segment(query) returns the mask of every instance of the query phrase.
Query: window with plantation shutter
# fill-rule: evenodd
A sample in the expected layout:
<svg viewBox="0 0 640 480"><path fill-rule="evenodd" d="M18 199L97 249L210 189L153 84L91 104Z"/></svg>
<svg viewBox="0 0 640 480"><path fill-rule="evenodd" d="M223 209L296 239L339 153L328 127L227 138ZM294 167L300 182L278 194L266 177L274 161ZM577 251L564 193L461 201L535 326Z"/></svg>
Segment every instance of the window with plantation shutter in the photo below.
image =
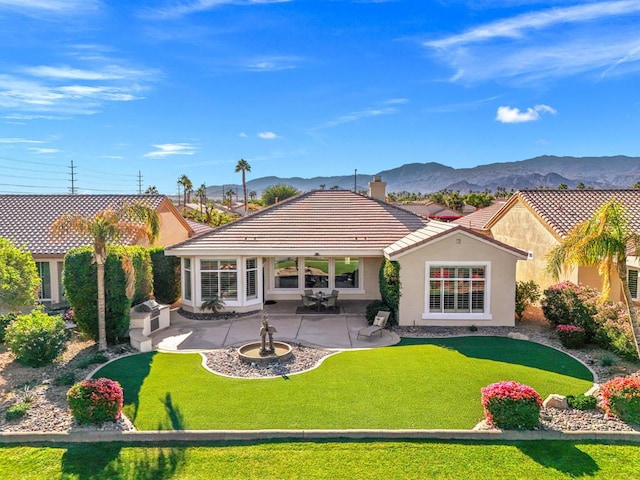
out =
<svg viewBox="0 0 640 480"><path fill-rule="evenodd" d="M628 284L631 295L634 300L638 300L638 270L633 270L629 269L628 272Z"/></svg>
<svg viewBox="0 0 640 480"><path fill-rule="evenodd" d="M236 259L207 260L200 260L200 275L201 295L202 301L216 297L222 300L238 300L237 290L238 278Z"/></svg>
<svg viewBox="0 0 640 480"><path fill-rule="evenodd" d="M259 296L257 291L258 287L257 283L258 267L258 263L257 258L246 259L245 267L246 279L246 296L247 300L255 299Z"/></svg>
<svg viewBox="0 0 640 480"><path fill-rule="evenodd" d="M433 313L481 313L485 311L486 274L484 266L441 266L435 265L429 267L429 276L428 280L429 290L428 296L429 302L429 311Z"/></svg>
<svg viewBox="0 0 640 480"><path fill-rule="evenodd" d="M184 272L184 290L183 295L185 300L192 300L192 294L191 271L191 259L187 258L183 258Z"/></svg>

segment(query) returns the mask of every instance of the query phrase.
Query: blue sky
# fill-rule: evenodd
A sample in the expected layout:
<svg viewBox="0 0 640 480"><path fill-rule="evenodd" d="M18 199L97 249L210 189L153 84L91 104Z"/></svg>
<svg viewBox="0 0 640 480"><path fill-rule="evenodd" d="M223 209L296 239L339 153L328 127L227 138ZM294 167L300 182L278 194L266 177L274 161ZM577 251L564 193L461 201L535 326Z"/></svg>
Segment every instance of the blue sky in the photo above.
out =
<svg viewBox="0 0 640 480"><path fill-rule="evenodd" d="M0 193L67 193L71 160L75 165L76 186L81 193L137 193L140 171L143 189L154 184L163 194L177 193L176 179L185 173L195 185L241 183L233 168L241 157L253 167L247 179L273 175L308 177L377 172L413 162L436 162L455 167L519 160L545 154L582 156L623 155L640 156L640 0L599 1L473 0L165 0L140 2L107 0L0 0Z"/></svg>

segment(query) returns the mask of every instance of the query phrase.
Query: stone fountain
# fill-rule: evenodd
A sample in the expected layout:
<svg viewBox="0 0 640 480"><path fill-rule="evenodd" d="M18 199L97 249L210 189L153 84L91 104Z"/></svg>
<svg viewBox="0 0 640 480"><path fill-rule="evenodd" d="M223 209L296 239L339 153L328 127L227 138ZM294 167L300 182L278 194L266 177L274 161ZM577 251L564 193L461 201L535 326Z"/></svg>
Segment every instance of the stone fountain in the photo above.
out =
<svg viewBox="0 0 640 480"><path fill-rule="evenodd" d="M261 342L252 342L239 347L237 351L240 360L247 363L264 364L286 360L292 356L292 347L288 343L273 340L273 333L277 333L275 327L269 325L268 314L263 311L260 332Z"/></svg>

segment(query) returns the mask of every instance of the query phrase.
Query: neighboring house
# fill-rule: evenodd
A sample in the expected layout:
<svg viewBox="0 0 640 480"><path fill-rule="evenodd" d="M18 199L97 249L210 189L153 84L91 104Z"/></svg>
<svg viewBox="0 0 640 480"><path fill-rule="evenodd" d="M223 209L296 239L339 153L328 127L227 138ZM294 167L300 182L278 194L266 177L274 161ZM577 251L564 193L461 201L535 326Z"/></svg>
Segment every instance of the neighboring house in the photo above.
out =
<svg viewBox="0 0 640 480"><path fill-rule="evenodd" d="M117 208L123 204L140 201L157 211L160 218L160 234L154 245L165 246L179 242L194 235L194 231L169 200L163 195L26 195L0 195L0 237L8 238L18 245L25 245L34 257L41 279L40 301L45 304L59 303L64 300L62 285L62 273L64 256L69 249L90 243L89 239L77 237L60 242L54 242L51 237L50 226L61 214L74 213L85 215L92 215L107 208Z"/></svg>
<svg viewBox="0 0 640 480"><path fill-rule="evenodd" d="M396 203L395 205L411 212L424 218L446 221L452 221L460 218L462 215L458 212L450 208L435 202L419 203L421 202L414 202L410 203Z"/></svg>
<svg viewBox="0 0 640 480"><path fill-rule="evenodd" d="M631 227L640 234L640 190L588 190L536 190L518 191L505 203L503 207L481 226L474 224L472 228L489 231L493 238L527 251L530 261L519 263L517 267L517 279L523 281L534 280L543 290L558 282L546 272L546 254L560 242L575 225L592 217L596 210L613 197L621 201L625 206L630 217ZM564 275L561 279L601 289L603 280L595 267L577 267ZM628 257L630 286L633 298L638 299L638 272L640 265L636 256ZM619 281L615 272L612 277L611 300L621 300L621 294ZM465 225L466 217L458 222Z"/></svg>
<svg viewBox="0 0 640 480"><path fill-rule="evenodd" d="M223 300L227 311L245 312L262 309L264 301L299 300L305 288L320 291L338 290L340 300L371 300L380 298L378 275L384 257L399 262L402 293L399 310L400 325L514 325L515 276L516 262L527 258L525 253L460 226L425 219L403 209L384 202L384 181L370 183L371 198L345 190L316 190L293 197L232 223L224 225L207 234L168 247L165 252L182 258L182 307L198 313L205 299L217 296Z"/></svg>
<svg viewBox="0 0 640 480"><path fill-rule="evenodd" d="M492 219L497 212L505 205L506 201L494 201L491 206L476 209L475 211L463 217L454 220L451 222L473 230L484 235L490 235L490 230L486 228L487 222Z"/></svg>

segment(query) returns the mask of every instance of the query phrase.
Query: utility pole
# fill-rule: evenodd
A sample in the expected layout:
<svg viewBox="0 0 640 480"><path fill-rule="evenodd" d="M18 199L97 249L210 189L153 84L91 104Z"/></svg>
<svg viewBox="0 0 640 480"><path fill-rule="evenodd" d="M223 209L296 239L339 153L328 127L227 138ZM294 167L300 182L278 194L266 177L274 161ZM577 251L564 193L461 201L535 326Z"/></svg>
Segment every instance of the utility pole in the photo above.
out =
<svg viewBox="0 0 640 480"><path fill-rule="evenodd" d="M76 194L75 179L75 166L73 160L71 160L70 171L70 177L71 183L70 192L71 196Z"/></svg>
<svg viewBox="0 0 640 480"><path fill-rule="evenodd" d="M355 169L354 176L354 193L357 193L357 169Z"/></svg>
<svg viewBox="0 0 640 480"><path fill-rule="evenodd" d="M139 195L142 194L142 175L140 169L138 172L138 193Z"/></svg>

